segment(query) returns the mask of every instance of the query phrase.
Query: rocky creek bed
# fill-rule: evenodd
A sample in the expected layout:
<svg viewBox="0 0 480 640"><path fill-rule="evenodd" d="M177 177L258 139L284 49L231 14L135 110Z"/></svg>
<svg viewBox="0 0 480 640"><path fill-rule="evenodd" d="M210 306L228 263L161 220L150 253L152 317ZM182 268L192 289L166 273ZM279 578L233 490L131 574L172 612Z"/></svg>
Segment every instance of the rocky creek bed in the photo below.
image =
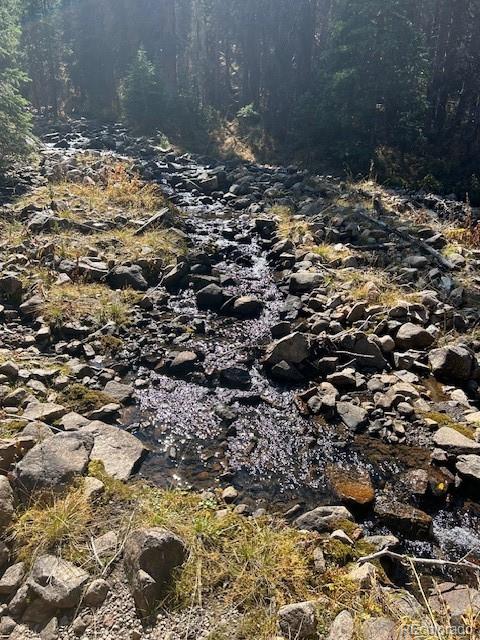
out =
<svg viewBox="0 0 480 640"><path fill-rule="evenodd" d="M184 563L190 545L173 531L143 526L122 519L116 498L148 504L165 498L123 493L115 483L137 483L199 497L196 506L219 520L232 517L249 522L273 517L295 530L317 536L311 569L328 584L349 580L361 593L362 625L341 597L330 608L318 593L303 603L270 600L270 614L283 637L395 637L402 617L430 629L434 613L453 638L460 623L475 628L480 602L474 579L480 550L479 495L480 477L479 254L467 227L478 214L466 205L427 194L390 192L370 182L348 183L293 167L268 167L236 161L221 161L160 149L153 140L132 137L124 128L77 121L55 129L41 124L40 161L18 173L19 190L7 186L2 210L0 371L3 567L0 589L4 601L0 632L11 638L42 637L143 638L273 638L272 629L240 632L241 607L231 602L220 611L200 599L196 608L165 610L141 627L142 614L158 600L175 567ZM80 490L105 518L107 496L112 524L89 532L95 570L59 536L26 553L33 530L31 503L53 509L81 476L86 476ZM461 562L461 567L423 566L417 583L399 559L383 558L383 565L349 563L384 549L419 557ZM385 607L386 590L409 601L399 617ZM367 607L365 597L376 597L375 607ZM152 557L168 558L162 566Z"/></svg>

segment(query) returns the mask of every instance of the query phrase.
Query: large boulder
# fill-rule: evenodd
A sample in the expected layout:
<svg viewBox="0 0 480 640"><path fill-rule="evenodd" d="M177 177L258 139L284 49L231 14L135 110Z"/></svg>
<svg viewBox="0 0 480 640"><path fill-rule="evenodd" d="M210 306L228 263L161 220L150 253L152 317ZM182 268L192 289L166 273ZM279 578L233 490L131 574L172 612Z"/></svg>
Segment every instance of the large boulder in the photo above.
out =
<svg viewBox="0 0 480 640"><path fill-rule="evenodd" d="M384 496L376 501L374 509L376 516L387 525L408 535L406 536L427 538L430 536L432 527L432 519L430 515L408 504L402 503L391 497Z"/></svg>
<svg viewBox="0 0 480 640"><path fill-rule="evenodd" d="M432 345L435 339L434 336L421 326L411 323L406 323L400 327L395 338L395 342L398 347L405 349L423 349Z"/></svg>
<svg viewBox="0 0 480 640"><path fill-rule="evenodd" d="M140 440L131 434L117 427L98 421L93 421L80 429L78 433L83 434L93 438L93 447L90 453L91 460L100 460L103 464L106 472L113 477L122 480L127 480L131 475L146 452L145 448Z"/></svg>
<svg viewBox="0 0 480 640"><path fill-rule="evenodd" d="M345 332L333 337L333 341L338 351L345 352L346 356L350 359L354 357L357 365L368 368L382 370L388 368L388 364L383 355L381 348L377 343L375 337L371 337L360 331Z"/></svg>
<svg viewBox="0 0 480 640"><path fill-rule="evenodd" d="M258 317L261 313L263 308L263 302L252 296L241 296L234 300L231 310L231 314L239 318L243 318L245 319Z"/></svg>
<svg viewBox="0 0 480 640"><path fill-rule="evenodd" d="M87 467L94 440L90 433L82 432L62 432L35 445L17 465L15 473L16 483L21 490L28 493L36 489L61 489L70 483L74 477L83 474Z"/></svg>
<svg viewBox="0 0 480 640"><path fill-rule="evenodd" d="M455 429L448 427L442 427L434 434L433 439L435 445L439 448L443 449L449 453L456 455L475 453L480 453L480 444L464 435Z"/></svg>
<svg viewBox="0 0 480 640"><path fill-rule="evenodd" d="M289 283L289 292L295 294L310 292L321 284L322 280L322 275L319 273L315 273L307 271L300 271L291 275Z"/></svg>
<svg viewBox="0 0 480 640"><path fill-rule="evenodd" d="M460 455L457 460L456 465L456 469L461 477L474 483L477 488L480 481L480 455Z"/></svg>
<svg viewBox="0 0 480 640"><path fill-rule="evenodd" d="M126 540L124 551L124 565L127 578L138 610L143 613L147 613L164 594L172 579L173 571L185 562L187 555L187 550L185 545L179 537L167 530L159 528L134 530Z"/></svg>
<svg viewBox="0 0 480 640"><path fill-rule="evenodd" d="M475 358L472 352L464 346L449 346L433 350L429 355L429 363L435 377L448 381L452 381L465 382L471 377L475 362Z"/></svg>
<svg viewBox="0 0 480 640"><path fill-rule="evenodd" d="M119 265L121 266L114 267L106 279L112 289L119 289L130 288L141 291L144 291L148 289L148 284L139 265Z"/></svg>
<svg viewBox="0 0 480 640"><path fill-rule="evenodd" d="M297 528L306 530L315 531L322 533L327 532L332 532L341 527L343 522L348 521L353 522L353 517L346 507L342 506L320 506L298 517L294 523Z"/></svg>
<svg viewBox="0 0 480 640"><path fill-rule="evenodd" d="M67 409L61 405L53 403L47 403L33 402L28 405L21 418L31 421L39 421L49 423L53 422L63 417L67 413Z"/></svg>
<svg viewBox="0 0 480 640"><path fill-rule="evenodd" d="M353 431L356 431L365 424L368 415L366 410L361 407L350 402L336 402L336 408L337 412L342 421L347 427Z"/></svg>
<svg viewBox="0 0 480 640"><path fill-rule="evenodd" d="M119 403L124 404L128 402L131 398L133 394L133 387L127 384L122 383L112 380L105 385L104 389L104 393L105 393Z"/></svg>
<svg viewBox="0 0 480 640"><path fill-rule="evenodd" d="M32 567L31 572L26 584L25 603L26 607L22 619L27 622L38 622L44 619L49 619L53 613L60 609L70 609L79 605L81 600L84 588L89 579L89 574L82 569L67 561L52 555L44 555L37 558Z"/></svg>
<svg viewBox="0 0 480 640"><path fill-rule="evenodd" d="M215 283L211 283L198 291L196 295L196 301L199 309L204 310L219 311L225 302L227 297L222 288Z"/></svg>
<svg viewBox="0 0 480 640"><path fill-rule="evenodd" d="M279 340L272 343L268 348L265 360L265 364L272 366L283 361L289 363L298 364L304 361L309 356L309 346L307 338L301 333L296 332L286 336Z"/></svg>

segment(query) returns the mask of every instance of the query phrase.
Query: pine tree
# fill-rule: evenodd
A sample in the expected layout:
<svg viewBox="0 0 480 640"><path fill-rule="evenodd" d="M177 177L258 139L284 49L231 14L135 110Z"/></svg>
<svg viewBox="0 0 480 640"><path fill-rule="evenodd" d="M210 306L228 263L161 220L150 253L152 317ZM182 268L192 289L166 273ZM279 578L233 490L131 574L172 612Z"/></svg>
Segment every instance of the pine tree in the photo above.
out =
<svg viewBox="0 0 480 640"><path fill-rule="evenodd" d="M161 125L165 109L165 101L154 65L150 61L144 48L140 48L122 84L121 95L121 102L123 115L127 123L139 131L150 132Z"/></svg>
<svg viewBox="0 0 480 640"><path fill-rule="evenodd" d="M6 169L15 159L22 157L29 152L29 137L31 130L31 119L28 109L28 102L21 96L20 89L26 78L19 66L18 55L18 45L19 31L18 27L19 9L17 0L3 0L0 4L0 73L0 170Z"/></svg>

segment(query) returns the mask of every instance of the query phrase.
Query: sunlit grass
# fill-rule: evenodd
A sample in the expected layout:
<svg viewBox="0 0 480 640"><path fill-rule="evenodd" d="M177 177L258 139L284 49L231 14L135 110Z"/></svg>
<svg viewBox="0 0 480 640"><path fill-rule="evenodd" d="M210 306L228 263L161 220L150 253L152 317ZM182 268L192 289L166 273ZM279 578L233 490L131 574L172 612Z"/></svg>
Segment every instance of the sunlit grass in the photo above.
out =
<svg viewBox="0 0 480 640"><path fill-rule="evenodd" d="M42 308L42 315L46 322L53 326L60 325L66 322L81 320L92 318L97 322L102 323L112 321L119 325L128 324L131 320L131 308L139 299L139 294L131 289L113 291L104 285L96 284L69 283L60 286L56 285L45 291L45 298Z"/></svg>

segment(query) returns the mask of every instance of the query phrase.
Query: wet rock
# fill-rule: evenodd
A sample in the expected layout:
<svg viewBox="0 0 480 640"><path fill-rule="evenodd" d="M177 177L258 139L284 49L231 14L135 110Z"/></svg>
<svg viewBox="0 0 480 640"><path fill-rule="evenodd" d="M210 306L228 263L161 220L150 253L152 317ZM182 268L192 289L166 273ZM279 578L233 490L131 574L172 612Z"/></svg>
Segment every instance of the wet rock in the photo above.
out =
<svg viewBox="0 0 480 640"><path fill-rule="evenodd" d="M427 348L432 345L435 339L433 335L421 326L410 323L406 323L400 327L395 338L395 342L397 346L406 349L422 349Z"/></svg>
<svg viewBox="0 0 480 640"><path fill-rule="evenodd" d="M480 444L455 430L449 427L442 427L434 434L433 439L435 446L444 450L451 454L457 455L475 453L480 452Z"/></svg>
<svg viewBox="0 0 480 640"><path fill-rule="evenodd" d="M378 518L388 526L402 532L410 537L420 537L425 538L430 536L432 525L432 517L420 510L407 504L398 501L392 497L384 497L376 500L374 511Z"/></svg>
<svg viewBox="0 0 480 640"><path fill-rule="evenodd" d="M339 416L345 425L351 430L356 431L365 425L368 415L366 410L361 407L349 402L337 402L336 409Z"/></svg>
<svg viewBox="0 0 480 640"><path fill-rule="evenodd" d="M83 474L87 467L94 440L90 434L77 432L67 432L58 434L34 446L17 465L15 473L17 487L23 491L30 492L34 490L49 489L59 490L71 483L75 476Z"/></svg>
<svg viewBox="0 0 480 640"><path fill-rule="evenodd" d="M375 491L370 476L367 471L352 467L348 468L336 467L328 467L326 473L329 485L336 496L339 500L348 504L367 505L373 502L375 498Z"/></svg>
<svg viewBox="0 0 480 640"><path fill-rule="evenodd" d="M169 367L169 372L177 376L183 376L193 372L199 360L198 356L196 353L189 351L185 351L177 354L171 363Z"/></svg>
<svg viewBox="0 0 480 640"><path fill-rule="evenodd" d="M428 598L428 603L433 612L443 615L447 612L452 625L463 625L465 619L475 619L478 615L480 611L480 592L466 585L457 585L450 583L443 583L438 585L434 591L432 596Z"/></svg>
<svg viewBox="0 0 480 640"><path fill-rule="evenodd" d="M466 347L460 346L450 346L432 350L429 355L429 364L435 377L449 381L454 380L460 382L467 381L471 376L474 364L474 356Z"/></svg>
<svg viewBox="0 0 480 640"><path fill-rule="evenodd" d="M281 607L278 612L278 620L280 631L285 638L295 638L299 640L311 638L315 633L317 621L316 618L316 610L315 603L311 602L303 602L288 605Z"/></svg>
<svg viewBox="0 0 480 640"><path fill-rule="evenodd" d="M341 527L343 521L353 521L353 516L344 506L320 506L302 515L296 519L294 523L297 528L302 529L316 531L322 533L327 532L331 532Z"/></svg>
<svg viewBox="0 0 480 640"><path fill-rule="evenodd" d="M164 529L154 528L150 529L141 529L131 533L126 542L124 552L124 567L137 608L142 612L147 612L164 594L171 582L173 570L185 562L187 555L187 550L182 540L174 534Z"/></svg>
<svg viewBox="0 0 480 640"><path fill-rule="evenodd" d="M98 421L94 421L83 427L77 433L93 439L93 448L91 449L90 456L92 460L100 460L103 464L106 472L110 475L120 480L127 480L132 474L140 461L146 452L145 448L140 440L131 434L117 427Z"/></svg>
<svg viewBox="0 0 480 640"><path fill-rule="evenodd" d="M234 316L245 319L258 317L261 313L263 309L263 302L252 296L241 296L234 301L232 307L231 312Z"/></svg>
<svg viewBox="0 0 480 640"><path fill-rule="evenodd" d="M304 335L298 332L295 332L275 342L268 347L265 359L265 364L272 366L283 361L289 363L298 364L304 361L309 356L309 346L308 341Z"/></svg>
<svg viewBox="0 0 480 640"><path fill-rule="evenodd" d="M232 366L220 370L220 380L222 384L230 388L237 389L249 389L251 385L251 377L248 369L240 367Z"/></svg>
<svg viewBox="0 0 480 640"><path fill-rule="evenodd" d="M227 297L224 292L223 289L216 284L213 283L199 290L196 295L196 300L198 308L202 310L219 311L225 302Z"/></svg>
<svg viewBox="0 0 480 640"><path fill-rule="evenodd" d="M133 265L129 266L125 265L121 265L113 268L107 278L108 283L112 289L118 289L131 288L138 291L146 291L148 288L148 284L143 274L141 267L137 265Z"/></svg>

